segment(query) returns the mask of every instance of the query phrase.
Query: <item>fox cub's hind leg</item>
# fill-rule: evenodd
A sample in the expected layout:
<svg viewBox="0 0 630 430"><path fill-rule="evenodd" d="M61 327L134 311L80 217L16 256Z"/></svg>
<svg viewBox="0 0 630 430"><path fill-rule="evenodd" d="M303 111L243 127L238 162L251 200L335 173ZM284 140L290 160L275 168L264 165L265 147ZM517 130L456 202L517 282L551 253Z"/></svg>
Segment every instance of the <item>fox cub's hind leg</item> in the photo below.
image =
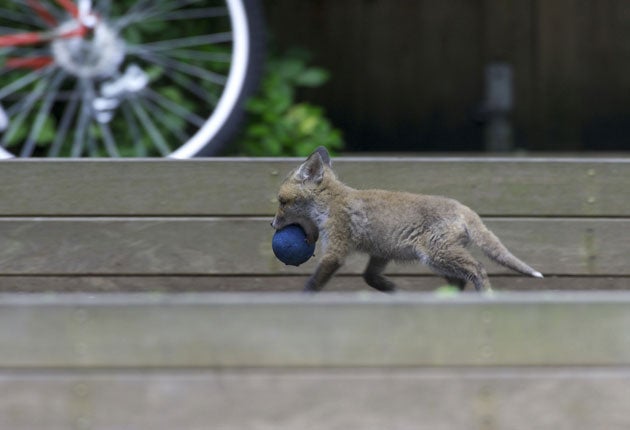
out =
<svg viewBox="0 0 630 430"><path fill-rule="evenodd" d="M483 266L462 246L453 245L448 247L435 250L431 250L428 254L428 265L440 274L446 277L449 282L455 282L455 285L462 289L467 281L471 281L477 291L491 290L490 283L486 272Z"/></svg>
<svg viewBox="0 0 630 430"><path fill-rule="evenodd" d="M367 266L363 274L363 278L368 285L380 291L390 293L394 292L396 288L395 284L390 280L385 277L382 273L389 261L389 260L377 257L371 256Z"/></svg>

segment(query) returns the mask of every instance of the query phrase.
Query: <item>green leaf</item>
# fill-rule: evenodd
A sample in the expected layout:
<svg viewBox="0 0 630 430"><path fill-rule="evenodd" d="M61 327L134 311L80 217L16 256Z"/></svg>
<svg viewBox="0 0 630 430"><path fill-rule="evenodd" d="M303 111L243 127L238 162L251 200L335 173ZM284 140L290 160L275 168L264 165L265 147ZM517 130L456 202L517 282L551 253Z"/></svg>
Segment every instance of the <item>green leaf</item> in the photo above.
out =
<svg viewBox="0 0 630 430"><path fill-rule="evenodd" d="M285 156L304 156L323 144L331 150L344 148L340 131L335 128L326 117L324 110L319 106L303 102L296 102L296 87L318 87L329 79L329 73L322 68L306 66L307 55L300 53L272 59L269 63L257 94L247 102L246 108L249 115L243 137L235 143L239 153L250 155Z"/></svg>
<svg viewBox="0 0 630 430"><path fill-rule="evenodd" d="M176 87L172 86L167 86L169 87L165 87L160 90L160 94L172 101L176 103L181 104L184 99L184 98L180 89Z"/></svg>
<svg viewBox="0 0 630 430"><path fill-rule="evenodd" d="M272 63L271 67L276 69L276 73L282 78L292 80L296 78L301 74L305 67L304 63L297 59L286 59L277 63Z"/></svg>
<svg viewBox="0 0 630 430"><path fill-rule="evenodd" d="M461 293L460 289L454 286L449 285L445 285L440 287L434 292L435 295L441 298L452 298L456 297Z"/></svg>
<svg viewBox="0 0 630 430"><path fill-rule="evenodd" d="M38 146L45 146L48 144L52 143L55 137L56 133L56 129L55 124L52 118L48 117L44 122L43 126L37 138L36 142Z"/></svg>
<svg viewBox="0 0 630 430"><path fill-rule="evenodd" d="M330 74L326 70L319 68L309 68L296 77L295 81L297 85L307 87L317 87L322 85L328 81Z"/></svg>
<svg viewBox="0 0 630 430"><path fill-rule="evenodd" d="M247 129L248 136L253 137L263 137L269 135L271 131L271 129L268 125L264 124L253 124Z"/></svg>
<svg viewBox="0 0 630 430"><path fill-rule="evenodd" d="M29 131L27 127L24 123L19 124L13 121L9 123L9 128L5 131L5 135L3 136L6 141L6 147L12 147L22 143L27 137Z"/></svg>

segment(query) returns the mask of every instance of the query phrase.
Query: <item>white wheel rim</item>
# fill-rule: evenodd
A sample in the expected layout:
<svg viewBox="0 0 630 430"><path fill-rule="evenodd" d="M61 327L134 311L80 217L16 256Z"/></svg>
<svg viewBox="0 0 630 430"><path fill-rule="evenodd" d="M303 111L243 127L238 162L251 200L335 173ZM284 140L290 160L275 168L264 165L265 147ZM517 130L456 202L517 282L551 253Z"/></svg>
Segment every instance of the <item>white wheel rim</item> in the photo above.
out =
<svg viewBox="0 0 630 430"><path fill-rule="evenodd" d="M247 71L249 55L249 30L247 16L242 1L238 0L227 0L234 35L233 41L232 64L225 89L218 104L207 122L189 141L171 154L170 158L184 159L193 157L202 150L207 143L214 138L228 118L238 101L242 87L244 83Z"/></svg>
<svg viewBox="0 0 630 430"><path fill-rule="evenodd" d="M216 8L214 2L197 0L152 3L147 0L136 0L129 9L129 14L137 14L118 28L125 28L130 23L139 22L139 15L148 16L143 8L182 11L197 24L187 38L175 39L172 31L166 40L145 44L145 38L138 43L116 48L115 29L120 20L125 21L128 15L121 15L107 24L108 14L91 13L90 8L92 3L99 5L113 0L78 0L79 19L96 34L105 35L102 49L77 48L77 55L84 52L103 52L101 61L79 60L73 64L75 40L83 44L96 43L99 37L89 38L79 37L66 39L54 39L50 44L53 63L27 75L41 72L41 77L34 79L17 94L9 88L12 80L0 85L0 135L3 139L0 148L0 158L13 158L12 148L4 148L7 133L2 133L3 119L18 117L19 107L7 105L8 118L2 106L3 94L12 94L11 100L18 100L29 109L16 127L23 127L35 122L35 115L41 124L52 115L52 107L61 100L67 100L62 107L55 110L56 126L63 130L59 139L67 147L74 142L82 145L78 150L72 145L72 156L84 156L87 152L81 139L91 139L92 147L108 148L109 155L118 156L118 146L121 136L128 141L134 133L113 134L108 125L115 113L122 116L119 106L125 103L127 117L135 117L135 136L142 134L143 139L150 138L153 147L163 155L178 159L189 158L198 154L220 133L237 109L249 70L250 50L250 32L247 12L242 0L225 0ZM214 89L210 92L203 90L193 92L195 101L180 108L162 97L162 103L171 103L165 108L156 107L156 90L161 91L159 86L154 87L152 82L148 84L148 75L133 63L133 58L142 58L145 64L163 65L168 79L177 86L179 81L175 78L181 73L187 76L183 84L184 96L189 95L192 88L210 84ZM207 43L214 45L229 43L230 51L221 56L222 67L215 74L213 63L204 71L205 62L215 60L200 59L197 66L193 62L189 65L170 56L168 49L183 50L194 44L187 42L195 38L195 44ZM164 130L168 126L160 123L159 109L167 113L174 113L188 123L185 132L172 128ZM220 29L230 25L228 30L219 30L212 25L214 32L204 36L203 27L198 25L208 16L221 16ZM132 110L135 96L129 97L124 94L133 94L143 97L149 97L143 109ZM77 21L60 21L57 15L59 26L52 30L69 32ZM71 103L72 97L59 99L57 94L48 96L48 92L72 93L75 99L72 109L65 107ZM30 149L19 148L16 153L22 152L22 156L30 156L35 145L30 137ZM221 9L220 15L199 15L197 11L207 11L211 9ZM40 91L34 99L37 104L21 102L36 90ZM101 128L101 134L97 133L96 142L92 128L105 124L106 129ZM69 127L59 126L68 110ZM199 84L195 83L195 72L201 76ZM120 57L111 52L110 49L119 49ZM85 105L89 105L90 114L85 114ZM116 89L120 84L124 86L122 93ZM39 106L50 102L47 110ZM123 55L130 56L123 65ZM0 61L4 52L0 44ZM9 5L1 10L11 12ZM118 122L126 123L123 118L117 118ZM51 87L52 82L59 84L55 88ZM185 116L191 105L195 108L188 111L189 116ZM48 155L59 153L53 149ZM90 93L84 97L77 94ZM103 27L112 26L112 31ZM194 5L189 12L188 5ZM51 4L56 4L53 0L49 0ZM144 93L145 86L149 93ZM70 83L74 88L68 89Z"/></svg>

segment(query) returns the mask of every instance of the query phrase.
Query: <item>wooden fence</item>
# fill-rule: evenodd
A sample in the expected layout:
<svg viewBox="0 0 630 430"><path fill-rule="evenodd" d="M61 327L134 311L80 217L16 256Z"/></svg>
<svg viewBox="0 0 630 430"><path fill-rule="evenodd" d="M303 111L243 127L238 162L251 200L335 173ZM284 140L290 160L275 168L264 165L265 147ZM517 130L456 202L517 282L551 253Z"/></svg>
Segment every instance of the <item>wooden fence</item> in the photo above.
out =
<svg viewBox="0 0 630 430"><path fill-rule="evenodd" d="M328 288L347 292L310 297L278 291L299 291L314 262L295 269L278 264L270 250L270 221L280 180L300 161L293 159L217 159L181 161L8 161L0 164L0 381L0 430L118 430L122 429L303 430L361 429L366 430L531 430L624 430L630 427L627 403L630 393L630 296L628 292L580 291L497 292L492 295L403 292L390 296L370 291L361 280L362 258L354 258ZM496 290L623 289L629 287L630 161L607 159L508 159L345 158L333 160L341 178L352 186L390 188L452 196L475 208L515 253L546 274L545 280L517 277L492 264L488 266ZM418 266L392 266L391 273L407 291L431 290L443 283Z"/></svg>
<svg viewBox="0 0 630 430"><path fill-rule="evenodd" d="M315 259L298 268L286 267L274 258L269 242L274 231L268 226L276 206L275 198L280 181L299 160L258 159L217 159L175 162L169 161L16 161L3 164L0 174L0 290L8 291L77 290L253 290L300 290L304 277L314 269ZM451 196L474 208L512 251L548 277L544 281L514 276L508 271L488 262L493 285L500 289L540 288L545 289L626 288L630 271L627 252L630 241L630 161L603 159L494 159L370 158L335 160L340 178L350 185L361 188L377 187ZM419 265L392 265L390 271L404 288L415 290L433 289L443 283ZM353 256L329 289L366 288L358 276L366 261L363 256Z"/></svg>
<svg viewBox="0 0 630 430"><path fill-rule="evenodd" d="M627 293L499 294L491 299L473 294L451 300L427 295L324 295L315 298L293 295L242 295L56 295L0 295L0 427L15 430L117 429L256 430L291 430L359 428L365 430L486 430L497 429L590 430L594 429L625 430L630 426L627 404L630 393L630 338L630 297Z"/></svg>
<svg viewBox="0 0 630 430"><path fill-rule="evenodd" d="M350 145L360 150L368 148L384 150L477 150L482 148L481 109L484 96L484 67L493 61L511 64L514 72L514 111L511 116L514 122L517 147L538 150L617 150L626 149L630 130L628 115L630 84L630 8L626 0L459 0L444 1L424 0L407 1L402 0L270 0L265 3L274 40L280 47L302 46L314 53L314 63L331 71L331 83L308 94L308 98L324 105L335 123L343 129Z"/></svg>

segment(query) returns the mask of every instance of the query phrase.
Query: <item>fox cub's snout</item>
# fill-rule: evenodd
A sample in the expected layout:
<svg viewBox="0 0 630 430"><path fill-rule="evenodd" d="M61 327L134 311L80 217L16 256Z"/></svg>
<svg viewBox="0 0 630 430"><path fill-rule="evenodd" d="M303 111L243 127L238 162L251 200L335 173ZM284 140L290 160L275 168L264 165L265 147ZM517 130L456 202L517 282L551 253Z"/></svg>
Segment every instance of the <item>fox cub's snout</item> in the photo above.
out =
<svg viewBox="0 0 630 430"><path fill-rule="evenodd" d="M278 208L271 224L273 228L279 229L295 223L302 227L311 243L322 237L322 256L316 269L305 285L305 291L319 291L353 251L365 253L371 258L362 276L367 284L380 291L391 292L395 290L395 284L382 274L390 260L404 261L417 260L427 265L451 284L463 289L469 280L479 290L490 290L490 284L485 269L465 248L472 242L494 261L520 273L535 277L543 277L540 273L515 257L483 223L475 212L455 200L443 197L379 190L356 190L339 181L332 169L332 162L327 150L321 146L285 178L278 191Z"/></svg>
<svg viewBox="0 0 630 430"><path fill-rule="evenodd" d="M278 208L271 224L274 229L279 230L289 225L296 224L300 225L306 233L307 239L311 244L317 241L322 226L317 225L317 220L322 217L318 210L323 208L317 200L317 195L324 179L324 170L331 167L331 160L325 148L320 148L309 157L309 161L305 162L287 176L281 185L278 195Z"/></svg>

